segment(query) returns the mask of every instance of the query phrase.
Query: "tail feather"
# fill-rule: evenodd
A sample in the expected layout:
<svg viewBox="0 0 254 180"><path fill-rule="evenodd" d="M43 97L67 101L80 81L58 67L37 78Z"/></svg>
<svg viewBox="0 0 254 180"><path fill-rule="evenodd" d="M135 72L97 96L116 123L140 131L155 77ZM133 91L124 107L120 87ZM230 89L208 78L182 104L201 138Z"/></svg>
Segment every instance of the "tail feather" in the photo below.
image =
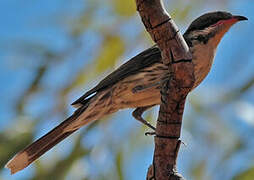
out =
<svg viewBox="0 0 254 180"><path fill-rule="evenodd" d="M74 114L67 119L48 133L33 143L17 154L7 163L5 167L10 169L11 170L11 174L13 174L25 168L34 161L61 141L77 130L77 129L72 131L66 132L64 130L66 126L71 123L71 121L75 120L77 116Z"/></svg>

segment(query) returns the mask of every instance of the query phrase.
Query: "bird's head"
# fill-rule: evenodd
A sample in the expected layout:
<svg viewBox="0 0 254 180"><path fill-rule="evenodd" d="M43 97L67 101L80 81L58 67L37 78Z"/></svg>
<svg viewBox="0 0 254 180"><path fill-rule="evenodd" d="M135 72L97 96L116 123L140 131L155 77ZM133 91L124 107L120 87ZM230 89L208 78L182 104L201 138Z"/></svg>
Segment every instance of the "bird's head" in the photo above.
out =
<svg viewBox="0 0 254 180"><path fill-rule="evenodd" d="M240 21L247 20L249 20L245 17L243 16L239 16L231 15L233 14L226 12L218 11L216 12L211 12L203 15L199 17L191 23L191 24L187 30L184 34L184 37L187 42L189 46L193 46L193 42L202 43L206 44L207 42L211 41L214 46L215 47L216 47L222 38L225 33L229 30L231 26Z"/></svg>

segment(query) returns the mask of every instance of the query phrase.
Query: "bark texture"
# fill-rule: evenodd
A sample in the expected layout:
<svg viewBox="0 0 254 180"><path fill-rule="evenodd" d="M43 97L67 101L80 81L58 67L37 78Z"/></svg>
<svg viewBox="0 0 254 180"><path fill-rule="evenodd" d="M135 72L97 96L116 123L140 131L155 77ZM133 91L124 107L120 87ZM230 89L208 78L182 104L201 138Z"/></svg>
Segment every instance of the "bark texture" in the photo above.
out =
<svg viewBox="0 0 254 180"><path fill-rule="evenodd" d="M154 139L155 143L155 147L153 160L153 164L149 167L147 175L147 180L168 180L185 179L176 171L176 162L178 153L181 143L180 139L183 112L186 98L191 89L194 84L194 71L191 54L187 45L174 22L166 11L161 0L136 0L137 9L141 17L143 23L146 29L150 34L152 38L158 45L161 51L164 64L168 65L170 74L170 80L164 83L161 92L161 102L159 114L156 127L156 135Z"/></svg>

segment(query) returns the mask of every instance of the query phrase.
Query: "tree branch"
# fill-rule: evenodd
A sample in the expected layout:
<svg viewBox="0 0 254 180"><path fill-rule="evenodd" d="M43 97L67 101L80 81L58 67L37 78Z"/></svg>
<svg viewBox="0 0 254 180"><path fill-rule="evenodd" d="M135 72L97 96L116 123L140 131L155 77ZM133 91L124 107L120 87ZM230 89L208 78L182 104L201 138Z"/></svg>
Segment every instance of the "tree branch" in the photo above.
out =
<svg viewBox="0 0 254 180"><path fill-rule="evenodd" d="M136 0L137 9L140 14L143 23L153 39L158 45L161 51L163 62L164 64L168 65L170 74L170 80L164 83L163 83L161 91L161 102L159 114L156 127L155 146L153 161L153 165L150 166L147 175L147 180L167 180L184 179L181 175L176 172L176 160L181 143L180 138L182 119L186 97L194 85L194 71L191 54L187 45L174 22L165 10L161 0Z"/></svg>

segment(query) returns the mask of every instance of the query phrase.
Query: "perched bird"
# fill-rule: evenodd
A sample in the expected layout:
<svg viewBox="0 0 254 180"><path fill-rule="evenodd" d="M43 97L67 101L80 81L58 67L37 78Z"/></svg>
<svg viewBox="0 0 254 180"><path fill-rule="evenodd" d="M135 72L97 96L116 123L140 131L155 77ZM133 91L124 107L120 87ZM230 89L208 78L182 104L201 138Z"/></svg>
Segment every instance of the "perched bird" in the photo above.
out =
<svg viewBox="0 0 254 180"><path fill-rule="evenodd" d="M135 118L153 129L155 128L142 118L142 113L149 108L160 103L160 91L162 82L169 78L168 69L162 62L160 49L156 45L139 54L131 59L109 75L96 86L71 104L78 109L68 118L48 133L27 147L16 155L7 163L6 167L10 169L12 174L25 168L47 151L71 134L83 126L89 123L100 119L105 116L113 113L121 109L128 108L136 108L133 114ZM234 16L230 13L218 11L205 14L193 21L183 36L189 47L193 57L195 81L193 89L199 85L209 72L213 62L217 46L225 33L229 30L232 25L239 21L248 19L242 16Z"/></svg>

